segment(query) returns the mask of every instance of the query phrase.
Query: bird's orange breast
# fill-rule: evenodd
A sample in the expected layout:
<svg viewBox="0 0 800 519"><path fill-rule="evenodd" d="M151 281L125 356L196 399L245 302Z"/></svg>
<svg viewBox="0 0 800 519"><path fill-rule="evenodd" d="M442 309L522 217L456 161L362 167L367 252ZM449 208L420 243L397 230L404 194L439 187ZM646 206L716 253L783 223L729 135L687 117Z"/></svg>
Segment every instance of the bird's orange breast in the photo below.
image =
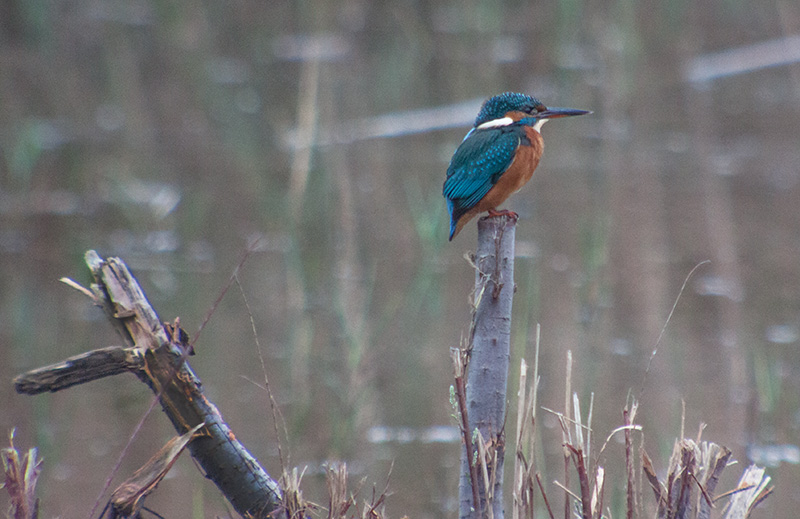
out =
<svg viewBox="0 0 800 519"><path fill-rule="evenodd" d="M525 137L518 147L513 160L507 169L500 177L497 182L477 204L471 208L459 218L453 236L457 235L468 221L477 215L492 209L497 209L509 196L518 191L531 179L534 171L538 165L543 149L543 140L539 132L530 127L524 127Z"/></svg>
<svg viewBox="0 0 800 519"><path fill-rule="evenodd" d="M479 204L483 208L481 212L490 209L495 209L506 200L509 196L518 191L531 179L542 155L543 147L543 141L539 132L529 127L525 127L526 136L529 143L523 142L518 148L511 164Z"/></svg>

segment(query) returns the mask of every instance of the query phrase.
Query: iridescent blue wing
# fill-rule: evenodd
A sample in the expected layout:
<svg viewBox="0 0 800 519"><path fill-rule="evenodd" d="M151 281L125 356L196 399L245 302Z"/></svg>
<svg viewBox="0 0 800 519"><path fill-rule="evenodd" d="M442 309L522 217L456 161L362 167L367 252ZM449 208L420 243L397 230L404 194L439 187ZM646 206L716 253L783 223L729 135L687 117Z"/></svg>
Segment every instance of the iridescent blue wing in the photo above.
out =
<svg viewBox="0 0 800 519"><path fill-rule="evenodd" d="M512 126L482 130L472 130L467 136L456 151L447 170L447 177L443 186L443 194L446 199L452 225L465 213L482 199L510 166L521 140L520 134Z"/></svg>

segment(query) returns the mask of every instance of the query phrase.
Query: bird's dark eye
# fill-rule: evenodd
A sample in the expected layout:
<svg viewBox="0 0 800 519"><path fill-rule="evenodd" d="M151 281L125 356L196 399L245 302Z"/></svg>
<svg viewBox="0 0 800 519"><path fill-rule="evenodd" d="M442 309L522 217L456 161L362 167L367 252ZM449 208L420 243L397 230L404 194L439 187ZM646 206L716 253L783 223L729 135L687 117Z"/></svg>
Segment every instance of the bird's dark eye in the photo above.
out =
<svg viewBox="0 0 800 519"><path fill-rule="evenodd" d="M541 108L537 105L532 105L532 104L526 106L524 111L529 114L534 115L535 115L539 112L539 108Z"/></svg>
<svg viewBox="0 0 800 519"><path fill-rule="evenodd" d="M527 112L533 115L535 115L544 110L546 110L545 106L541 104L536 104L538 105L532 105L528 108Z"/></svg>

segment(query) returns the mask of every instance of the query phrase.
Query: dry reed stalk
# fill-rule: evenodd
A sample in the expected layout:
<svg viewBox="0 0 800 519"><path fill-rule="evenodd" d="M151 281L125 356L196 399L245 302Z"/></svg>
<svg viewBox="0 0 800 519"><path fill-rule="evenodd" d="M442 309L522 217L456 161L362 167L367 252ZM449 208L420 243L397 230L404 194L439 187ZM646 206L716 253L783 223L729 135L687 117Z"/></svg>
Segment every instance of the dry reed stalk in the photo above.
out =
<svg viewBox="0 0 800 519"><path fill-rule="evenodd" d="M469 465L469 471L472 494L473 509L480 512L480 500L478 488L478 479L477 466L475 462L475 450L472 441L472 435L469 429L469 422L467 413L466 396L466 390L464 377L466 368L468 361L468 354L466 350L461 348L451 348L451 357L453 361L455 378L454 389L458 411L459 420L459 425L464 441L466 454Z"/></svg>
<svg viewBox="0 0 800 519"><path fill-rule="evenodd" d="M591 493L589 479L582 448L568 445L569 450L572 455L572 460L575 465L578 476L581 492L580 497L582 519L592 519L591 510Z"/></svg>
<svg viewBox="0 0 800 519"><path fill-rule="evenodd" d="M625 447L626 481L626 495L627 493L626 507L627 519L632 519L636 516L637 507L635 491L635 478L633 452L632 431L630 428L626 428L624 433ZM623 420L624 426L630 427L635 419L635 417L638 406L637 402L633 400L630 405L630 409L627 405L623 411Z"/></svg>
<svg viewBox="0 0 800 519"><path fill-rule="evenodd" d="M534 513L535 478L534 473L535 463L534 458L536 433L535 428L536 422L535 415L539 377L538 368L540 337L540 327L537 323L535 346L536 344L533 378L533 382L528 389L528 367L525 360L521 359L517 407L516 450L514 472L513 501L512 515L514 519L533 519ZM525 454L526 447L529 454L529 460Z"/></svg>
<svg viewBox="0 0 800 519"><path fill-rule="evenodd" d="M729 506L725 515L725 519L745 519L749 517L753 509L767 498L774 490L774 486L767 486L771 483L771 478L765 474L765 469L751 465L745 471L740 479L739 484L734 492Z"/></svg>
<svg viewBox="0 0 800 519"><path fill-rule="evenodd" d="M571 444L571 438L569 433L569 429L562 419L561 423L562 427L563 451L564 461L564 482L565 488L568 488L570 483L569 471L570 459L570 453L567 446ZM568 349L567 354L566 381L565 390L564 416L568 421L570 418L570 405L571 387L572 365L572 352ZM564 500L564 519L570 519L570 497L569 493L565 493Z"/></svg>
<svg viewBox="0 0 800 519"><path fill-rule="evenodd" d="M291 473L284 472L281 479L283 494L282 507L286 514L287 519L303 519L307 517L309 511L316 510L317 506L305 500L302 493L301 484L305 469L301 472L295 467Z"/></svg>
<svg viewBox="0 0 800 519"><path fill-rule="evenodd" d="M484 509L486 514L487 519L494 519L494 512L493 507L495 499L494 491L496 479L497 457L497 446L490 441L488 445L479 431L476 431L476 441L479 464L483 483L484 497L486 505ZM480 514L479 517L484 517Z"/></svg>
<svg viewBox="0 0 800 519"><path fill-rule="evenodd" d="M644 473L654 492L657 503L657 510L656 517L662 517L666 506L666 497L665 499L666 490L662 485L657 476L650 458L642 446L640 450L640 458L642 461L642 468Z"/></svg>
<svg viewBox="0 0 800 519"><path fill-rule="evenodd" d="M717 496L713 496L721 473L728 464L732 452L726 448L710 442L685 439L675 442L667 476L666 486L660 482L655 473L651 460L642 448L641 453L644 474L652 487L658 504L655 518L659 519L686 518L709 519L715 503L724 498L733 496L727 510L722 516L726 519L747 519L755 507L771 494L774 488L768 487L771 478L765 476L764 469L752 466L744 472L738 488Z"/></svg>
<svg viewBox="0 0 800 519"><path fill-rule="evenodd" d="M527 365L523 357L520 364L520 369L519 388L517 394L517 422L515 438L516 452L515 450L514 474L512 496L512 515L513 519L519 519L525 515L524 510L526 505L529 501L527 481L523 479L523 471L528 467L524 456L522 440L522 434L526 422L527 406L526 398L527 374Z"/></svg>
<svg viewBox="0 0 800 519"><path fill-rule="evenodd" d="M603 467L597 467L595 478L595 483L591 498L591 513L592 517L602 518L603 503L605 484L604 486L605 478L605 471Z"/></svg>
<svg viewBox="0 0 800 519"><path fill-rule="evenodd" d="M326 468L326 483L329 495L329 502L327 519L346 519L350 518L371 519L382 519L386 516L383 509L388 493L388 476L385 488L381 493L376 493L374 486L370 502L364 501L362 511L358 512L358 505L357 496L365 482L365 478L361 480L354 491L348 490L348 476L346 463L341 462L332 464Z"/></svg>
<svg viewBox="0 0 800 519"><path fill-rule="evenodd" d="M533 443L535 420L533 416L534 406L532 402L533 389L526 396L527 384L527 364L522 358L520 368L520 378L518 395L516 441L514 475L512 519L533 518L533 500L534 482L532 478L533 462ZM531 456L530 462L525 456L525 447L530 438Z"/></svg>
<svg viewBox="0 0 800 519"><path fill-rule="evenodd" d="M9 447L0 450L4 471L5 481L0 487L5 489L9 496L8 516L17 519L34 519L38 517L39 501L35 494L37 481L41 470L42 460L37 458L37 451L35 447L28 450L26 454L20 456L13 442L15 431L12 429L9 435Z"/></svg>
<svg viewBox="0 0 800 519"><path fill-rule="evenodd" d="M544 488L542 483L540 474L537 472L535 476L537 484L543 497L544 503L549 515L550 519L555 519L555 517L551 507Z"/></svg>

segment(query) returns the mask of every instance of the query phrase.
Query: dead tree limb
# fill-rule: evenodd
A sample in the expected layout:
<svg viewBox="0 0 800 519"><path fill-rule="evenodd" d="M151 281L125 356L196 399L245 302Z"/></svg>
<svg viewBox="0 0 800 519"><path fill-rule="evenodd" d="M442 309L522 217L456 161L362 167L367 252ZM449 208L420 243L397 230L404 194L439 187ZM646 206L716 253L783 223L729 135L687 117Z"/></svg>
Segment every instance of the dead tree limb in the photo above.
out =
<svg viewBox="0 0 800 519"><path fill-rule="evenodd" d="M48 392L55 392L74 386L109 376L127 372L135 372L143 367L144 361L140 351L136 348L124 348L120 346L110 346L71 357L59 363L36 369L18 376L14 379L15 389L18 393L32 395Z"/></svg>
<svg viewBox="0 0 800 519"><path fill-rule="evenodd" d="M190 348L187 335L178 324L162 324L138 283L124 263L118 258L103 259L93 251L88 251L85 258L94 279L91 292L95 303L102 308L122 339L124 346L104 348L73 357L60 363L19 375L14 381L17 392L29 394L60 390L92 380L125 372L132 372L158 395L162 408L180 435L204 423L187 447L209 479L213 481L239 514L248 518L265 518L280 509L282 494L279 486L235 437L216 407L204 396L201 383L185 360Z"/></svg>

